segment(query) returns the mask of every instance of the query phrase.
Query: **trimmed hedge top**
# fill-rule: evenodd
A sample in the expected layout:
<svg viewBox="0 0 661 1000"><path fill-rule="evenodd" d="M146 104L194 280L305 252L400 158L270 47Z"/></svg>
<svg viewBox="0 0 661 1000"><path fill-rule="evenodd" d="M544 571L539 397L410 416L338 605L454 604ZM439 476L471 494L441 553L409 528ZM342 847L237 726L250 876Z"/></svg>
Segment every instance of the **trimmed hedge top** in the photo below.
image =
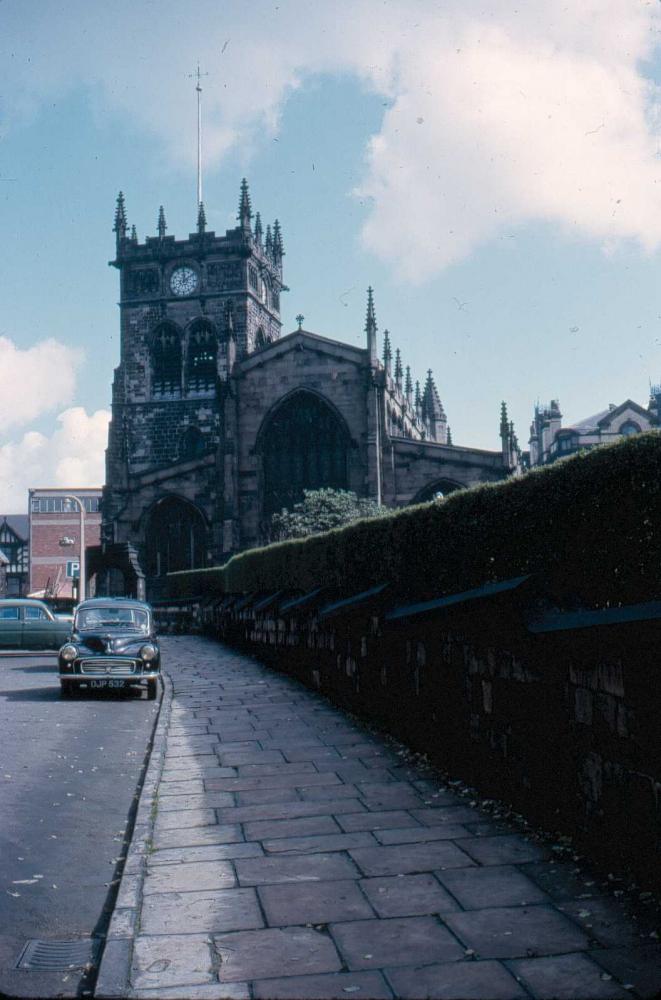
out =
<svg viewBox="0 0 661 1000"><path fill-rule="evenodd" d="M600 606L641 601L661 594L661 433L650 432L568 458L503 482L455 492L443 500L409 507L318 535L248 550L232 558L223 567L171 574L172 595L312 589L325 585L348 595L391 580L398 593L424 599L527 573L537 573L546 592L557 600Z"/></svg>

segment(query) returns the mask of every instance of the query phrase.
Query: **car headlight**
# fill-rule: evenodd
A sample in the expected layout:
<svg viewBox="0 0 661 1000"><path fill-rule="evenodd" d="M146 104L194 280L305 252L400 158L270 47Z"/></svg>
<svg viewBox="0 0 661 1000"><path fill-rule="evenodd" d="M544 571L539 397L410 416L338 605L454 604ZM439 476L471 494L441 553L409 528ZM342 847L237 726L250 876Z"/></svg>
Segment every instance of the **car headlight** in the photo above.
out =
<svg viewBox="0 0 661 1000"><path fill-rule="evenodd" d="M143 660L149 662L156 658L158 654L156 647L153 644L149 643L142 646L140 650L140 655Z"/></svg>
<svg viewBox="0 0 661 1000"><path fill-rule="evenodd" d="M78 653L76 646L72 644L66 644L61 648L60 653L60 657L64 660L68 662L72 661L77 657Z"/></svg>

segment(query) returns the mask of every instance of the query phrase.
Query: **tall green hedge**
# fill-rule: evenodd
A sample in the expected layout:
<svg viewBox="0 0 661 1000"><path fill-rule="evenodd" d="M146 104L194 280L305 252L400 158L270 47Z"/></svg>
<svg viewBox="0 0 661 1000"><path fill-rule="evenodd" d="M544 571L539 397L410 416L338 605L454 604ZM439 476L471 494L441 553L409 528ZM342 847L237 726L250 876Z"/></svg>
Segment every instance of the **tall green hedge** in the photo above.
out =
<svg viewBox="0 0 661 1000"><path fill-rule="evenodd" d="M661 433L650 432L540 468L514 479L454 493L444 500L410 507L326 533L245 551L218 568L172 575L173 593L180 595L243 591L308 590L325 584L349 595L383 581L391 581L401 593L425 599L525 573L537 573L551 597L599 606L646 600L661 593Z"/></svg>

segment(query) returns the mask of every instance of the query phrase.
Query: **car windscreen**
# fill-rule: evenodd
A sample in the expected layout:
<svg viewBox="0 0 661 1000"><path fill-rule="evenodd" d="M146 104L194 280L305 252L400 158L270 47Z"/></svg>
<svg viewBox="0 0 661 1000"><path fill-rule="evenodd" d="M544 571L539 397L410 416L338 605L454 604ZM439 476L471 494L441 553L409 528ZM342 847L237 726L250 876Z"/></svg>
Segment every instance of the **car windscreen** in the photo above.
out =
<svg viewBox="0 0 661 1000"><path fill-rule="evenodd" d="M148 628L148 612L138 608L117 606L94 606L96 607L79 609L76 616L76 627L81 630L91 630L101 628L120 628L146 632Z"/></svg>

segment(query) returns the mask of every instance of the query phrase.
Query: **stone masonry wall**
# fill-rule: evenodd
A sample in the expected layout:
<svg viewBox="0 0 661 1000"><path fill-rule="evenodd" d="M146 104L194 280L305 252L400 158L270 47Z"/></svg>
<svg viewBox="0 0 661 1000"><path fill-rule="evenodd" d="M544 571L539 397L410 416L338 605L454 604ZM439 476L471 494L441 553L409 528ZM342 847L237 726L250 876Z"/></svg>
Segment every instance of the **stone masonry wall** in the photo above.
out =
<svg viewBox="0 0 661 1000"><path fill-rule="evenodd" d="M248 606L244 611L206 616L207 630L253 653L277 669L293 675L350 710L371 719L430 756L438 766L478 787L483 795L501 799L549 830L565 832L609 870L632 870L643 882L659 886L661 747L657 739L661 697L658 681L657 622L584 629L536 636L528 633L518 612L486 611L414 625L390 627L380 613L337 616L324 623L314 614L298 618L282 617L272 610L256 615Z"/></svg>

